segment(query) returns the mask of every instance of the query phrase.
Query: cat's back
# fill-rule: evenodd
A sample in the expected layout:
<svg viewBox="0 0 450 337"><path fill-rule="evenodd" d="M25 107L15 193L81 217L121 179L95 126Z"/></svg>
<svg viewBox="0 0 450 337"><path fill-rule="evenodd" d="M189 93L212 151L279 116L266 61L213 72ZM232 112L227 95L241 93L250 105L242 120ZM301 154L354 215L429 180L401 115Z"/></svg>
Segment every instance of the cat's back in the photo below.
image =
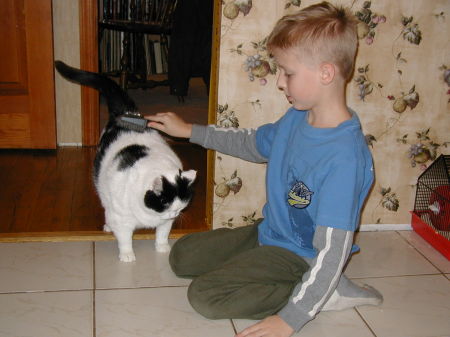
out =
<svg viewBox="0 0 450 337"><path fill-rule="evenodd" d="M166 170L181 169L182 165L178 157L159 133L154 130L150 129L143 132L125 131L119 132L113 140L104 149L102 154L100 145L97 157L102 156L97 159L98 164L97 173L97 179L105 178L105 174L110 175L116 172L124 174L136 169L143 170L162 171Z"/></svg>

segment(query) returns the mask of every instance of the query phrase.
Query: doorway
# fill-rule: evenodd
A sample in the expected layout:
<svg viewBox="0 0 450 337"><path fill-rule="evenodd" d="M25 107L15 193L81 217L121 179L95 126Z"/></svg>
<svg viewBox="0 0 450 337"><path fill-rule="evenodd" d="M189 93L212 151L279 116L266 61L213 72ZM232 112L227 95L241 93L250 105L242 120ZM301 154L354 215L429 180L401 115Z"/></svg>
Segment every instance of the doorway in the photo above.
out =
<svg viewBox="0 0 450 337"><path fill-rule="evenodd" d="M97 0L98 6L99 37L98 70L118 83L135 102L141 114L145 115L168 111L174 111L187 122L204 125L208 123L209 101L209 83L210 73L213 18L213 2L206 0L179 1L173 0L156 1L146 0L124 0L120 2L111 0ZM187 140L173 138L162 134L180 158L185 169L193 169L197 171L194 196L189 206L183 211L183 216L174 223L173 229L207 229L206 210L207 150L192 144ZM103 97L100 97L99 114L99 131L101 132L108 119L107 104Z"/></svg>
<svg viewBox="0 0 450 337"><path fill-rule="evenodd" d="M0 168L4 174L4 202L0 207L3 219L0 231L0 241L34 241L89 240L114 240L112 236L101 231L103 223L103 211L100 205L92 184L91 167L100 128L100 106L98 94L94 89L82 88L82 120L83 148L60 148L51 151L9 150L2 152L0 158ZM180 155L186 168L194 168L200 164L204 177L203 182L197 182L196 193L204 196L203 201L193 201L187 212L174 227L171 233L172 239L190 232L211 229L212 217L212 206L214 158L214 151L205 151L191 144L169 140ZM97 51L98 35L97 6L95 1L87 0L80 0L81 68L92 71L98 71L98 55ZM217 104L217 91L216 82L218 58L218 33L220 25L220 3L214 1L213 47L212 52L211 83L206 107L207 115L202 117L209 123L215 123L215 108ZM183 114L185 109L189 109L189 104L184 104L173 108L158 106L158 110L178 110ZM140 231L135 234L135 238L153 238L153 231ZM193 78L192 100L200 99L196 94L199 79ZM200 159L194 155L182 156L187 148L196 152L204 151ZM146 94L138 92L132 95ZM186 114L193 112L191 108ZM139 106L139 96L137 102Z"/></svg>

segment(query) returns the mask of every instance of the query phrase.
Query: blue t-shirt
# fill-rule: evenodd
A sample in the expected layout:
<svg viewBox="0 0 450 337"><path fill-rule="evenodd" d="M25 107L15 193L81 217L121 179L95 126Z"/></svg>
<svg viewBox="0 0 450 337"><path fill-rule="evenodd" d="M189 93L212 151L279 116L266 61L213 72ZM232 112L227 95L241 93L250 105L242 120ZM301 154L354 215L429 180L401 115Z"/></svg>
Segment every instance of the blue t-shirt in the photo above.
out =
<svg viewBox="0 0 450 337"><path fill-rule="evenodd" d="M308 124L308 112L290 108L284 116L275 123L263 125L257 129L256 138L257 148L261 155L268 159L266 178L267 201L263 209L263 220L259 227L259 242L263 245L271 245L285 248L303 257L315 257L316 252L312 244L313 236L317 225L355 231L358 225L361 208L373 182L373 167L372 158L364 137L358 117L352 111L352 118L333 128L315 128Z"/></svg>

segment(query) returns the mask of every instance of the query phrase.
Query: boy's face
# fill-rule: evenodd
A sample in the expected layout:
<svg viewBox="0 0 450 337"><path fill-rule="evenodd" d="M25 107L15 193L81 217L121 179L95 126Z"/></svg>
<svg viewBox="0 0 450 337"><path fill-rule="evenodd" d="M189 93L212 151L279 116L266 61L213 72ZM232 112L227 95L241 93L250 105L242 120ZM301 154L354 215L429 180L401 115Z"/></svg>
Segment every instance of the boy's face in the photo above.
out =
<svg viewBox="0 0 450 337"><path fill-rule="evenodd" d="M298 110L312 110L318 101L320 89L320 77L319 66L313 64L313 62L302 61L301 56L292 49L282 50L277 48L273 53L273 54L279 68L279 75L277 83L278 88L284 92L289 102Z"/></svg>

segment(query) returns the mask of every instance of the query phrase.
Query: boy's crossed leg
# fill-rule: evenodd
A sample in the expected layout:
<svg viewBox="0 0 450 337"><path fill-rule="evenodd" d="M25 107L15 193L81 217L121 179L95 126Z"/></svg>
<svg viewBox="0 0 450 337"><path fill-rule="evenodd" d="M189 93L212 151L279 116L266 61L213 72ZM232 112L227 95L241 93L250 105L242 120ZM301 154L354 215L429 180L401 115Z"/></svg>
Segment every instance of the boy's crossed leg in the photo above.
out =
<svg viewBox="0 0 450 337"><path fill-rule="evenodd" d="M233 229L223 228L211 231L187 235L178 240L172 249L169 260L172 268L177 276L187 278L195 278L188 289L188 298L194 309L204 316L211 319L237 318L262 319L277 312L285 306L295 286L309 268L307 262L295 254L283 248L271 246L259 246L258 242L257 225ZM338 285L322 309L324 311L341 310L361 305L378 305L383 301L380 293L370 286L360 287L341 275Z"/></svg>

